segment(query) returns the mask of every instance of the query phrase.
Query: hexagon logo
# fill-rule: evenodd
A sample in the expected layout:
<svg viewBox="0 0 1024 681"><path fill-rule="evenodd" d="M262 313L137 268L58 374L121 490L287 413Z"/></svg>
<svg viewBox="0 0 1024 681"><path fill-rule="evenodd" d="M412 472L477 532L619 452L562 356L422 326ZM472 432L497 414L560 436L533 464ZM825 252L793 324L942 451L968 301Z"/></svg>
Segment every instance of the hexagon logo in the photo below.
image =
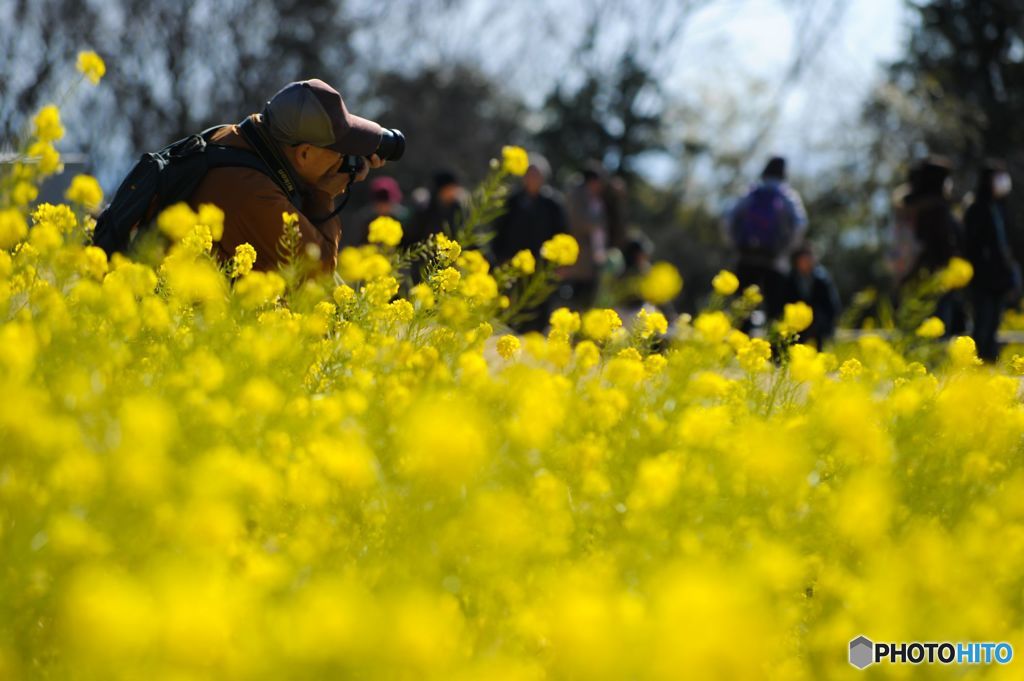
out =
<svg viewBox="0 0 1024 681"><path fill-rule="evenodd" d="M869 639L862 635L852 639L849 645L849 663L853 666L862 670L873 663L873 643Z"/></svg>

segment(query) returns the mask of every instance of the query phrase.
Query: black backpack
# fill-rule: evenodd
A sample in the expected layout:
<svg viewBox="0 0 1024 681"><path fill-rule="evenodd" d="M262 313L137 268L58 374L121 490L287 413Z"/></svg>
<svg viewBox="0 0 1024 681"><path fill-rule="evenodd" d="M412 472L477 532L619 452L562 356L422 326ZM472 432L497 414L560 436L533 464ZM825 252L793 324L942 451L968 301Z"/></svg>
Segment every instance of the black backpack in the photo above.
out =
<svg viewBox="0 0 1024 681"><path fill-rule="evenodd" d="M280 160L260 138L249 118L240 127L243 135L257 152L210 143L210 139L221 125L172 143L157 152L144 154L118 188L110 204L98 217L92 242L109 254L126 251L132 241L148 229L161 210L175 203L188 200L210 169L222 167L245 167L257 170L272 178L300 211L301 198L286 169L282 168Z"/></svg>

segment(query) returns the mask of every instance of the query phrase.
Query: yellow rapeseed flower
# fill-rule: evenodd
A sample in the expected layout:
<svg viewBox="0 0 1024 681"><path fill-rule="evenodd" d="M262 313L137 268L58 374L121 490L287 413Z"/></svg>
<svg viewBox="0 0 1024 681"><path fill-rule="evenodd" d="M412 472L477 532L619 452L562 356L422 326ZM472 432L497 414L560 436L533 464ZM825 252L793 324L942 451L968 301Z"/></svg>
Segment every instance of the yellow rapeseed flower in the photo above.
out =
<svg viewBox="0 0 1024 681"><path fill-rule="evenodd" d="M33 136L42 142L53 142L62 139L64 135L64 130L60 121L60 113L57 106L51 104L42 107L33 120Z"/></svg>
<svg viewBox="0 0 1024 681"><path fill-rule="evenodd" d="M520 274L529 275L535 273L536 263L534 255L530 250L525 249L516 253L511 260L511 264Z"/></svg>
<svg viewBox="0 0 1024 681"><path fill-rule="evenodd" d="M452 264L456 262L460 255L462 250L460 244L456 241L452 240L443 233L440 233L435 236L435 240L438 256L442 264Z"/></svg>
<svg viewBox="0 0 1024 681"><path fill-rule="evenodd" d="M666 334L668 330L668 321L662 313L657 311L649 312L642 308L638 313L635 320L635 326L641 338L649 338L656 335L660 336Z"/></svg>
<svg viewBox="0 0 1024 681"><path fill-rule="evenodd" d="M952 257L946 267L937 274L940 286L944 290L951 290L966 287L973 277L973 267L969 261L959 257Z"/></svg>
<svg viewBox="0 0 1024 681"><path fill-rule="evenodd" d="M550 315L549 320L552 333L562 337L567 340L581 328L581 319L579 313L572 311L567 308L562 307L557 309Z"/></svg>
<svg viewBox="0 0 1024 681"><path fill-rule="evenodd" d="M32 219L34 224L51 223L63 234L69 234L74 231L78 224L75 214L67 205L61 204L55 205L47 203L42 203L37 206L32 214Z"/></svg>
<svg viewBox="0 0 1024 681"><path fill-rule="evenodd" d="M173 260L167 259L165 263L164 272L168 286L176 298L186 303L220 303L226 298L227 292L224 280L212 262L208 260Z"/></svg>
<svg viewBox="0 0 1024 681"><path fill-rule="evenodd" d="M715 291L719 294L725 296L729 296L736 292L739 286L739 281L735 274L727 270L722 270L712 279L712 284Z"/></svg>
<svg viewBox="0 0 1024 681"><path fill-rule="evenodd" d="M948 348L948 353L954 367L962 368L979 365L982 363L977 354L975 341L970 336L957 336L950 341Z"/></svg>
<svg viewBox="0 0 1024 681"><path fill-rule="evenodd" d="M693 321L693 326L703 339L710 342L715 343L725 340L732 328L729 318L722 311L714 311L712 312L703 312Z"/></svg>
<svg viewBox="0 0 1024 681"><path fill-rule="evenodd" d="M84 174L79 174L72 178L71 182L65 194L65 198L69 201L79 204L90 212L96 212L100 207L103 200L103 192L98 182L94 177Z"/></svg>
<svg viewBox="0 0 1024 681"><path fill-rule="evenodd" d="M529 166L529 161L527 152L523 148L516 146L504 146L502 149L502 167L504 171L512 175L521 176L525 174Z"/></svg>
<svg viewBox="0 0 1024 681"><path fill-rule="evenodd" d="M645 301L655 305L661 305L669 303L679 294L683 287L683 280L678 271L672 264L665 262L660 262L653 265L640 281L639 288L639 293Z"/></svg>
<svg viewBox="0 0 1024 681"><path fill-rule="evenodd" d="M213 241L220 241L223 234L223 225L225 216L223 210L214 204L200 204L197 215L197 223L208 228L211 237Z"/></svg>
<svg viewBox="0 0 1024 681"><path fill-rule="evenodd" d="M381 216L374 219L369 225L368 241L371 243L377 243L392 247L397 246L401 241L403 234L403 230L399 221L389 216Z"/></svg>
<svg viewBox="0 0 1024 681"><path fill-rule="evenodd" d="M498 294L498 288L495 279L489 274L485 272L475 272L469 274L461 280L460 289L461 293L468 298L476 302L488 302L494 300Z"/></svg>
<svg viewBox="0 0 1024 681"><path fill-rule="evenodd" d="M243 276L251 272L257 258L257 254L255 249L250 243L242 243L237 246L232 261L232 276L237 277Z"/></svg>
<svg viewBox="0 0 1024 681"><path fill-rule="evenodd" d="M613 332L622 326L621 319L615 310L609 309L595 309L587 311L583 316L582 321L582 330L584 335L593 340L599 342L607 340Z"/></svg>
<svg viewBox="0 0 1024 681"><path fill-rule="evenodd" d="M750 373L757 373L765 371L769 368L769 361L771 358L771 345L764 339L756 338L750 340L737 349L737 356L740 366L746 371Z"/></svg>
<svg viewBox="0 0 1024 681"><path fill-rule="evenodd" d="M374 307L381 307L389 303L399 290L399 282L393 277L387 276L372 279L364 287L363 292L365 299Z"/></svg>
<svg viewBox="0 0 1024 681"><path fill-rule="evenodd" d="M12 200L15 205L23 207L28 205L38 197L38 188L34 183L26 181L18 181L15 185L11 193Z"/></svg>
<svg viewBox="0 0 1024 681"><path fill-rule="evenodd" d="M1024 356L1018 354L1014 354L1011 360L1010 365L1013 372L1017 375L1024 375Z"/></svg>
<svg viewBox="0 0 1024 681"><path fill-rule="evenodd" d="M446 293L455 291L457 289L461 279L461 275L459 271L452 267L448 267L433 274L430 281L435 284L440 291Z"/></svg>
<svg viewBox="0 0 1024 681"><path fill-rule="evenodd" d="M579 253L579 246L575 239L570 235L566 234L558 234L543 243L541 247L541 256L556 265L561 266L569 266L576 263Z"/></svg>
<svg viewBox="0 0 1024 681"><path fill-rule="evenodd" d="M397 434L397 453L401 472L412 479L427 484L433 484L443 488L455 488L470 481L485 464L491 453L488 447L486 423L477 409L464 399L448 396L426 400L416 405L400 422Z"/></svg>
<svg viewBox="0 0 1024 681"><path fill-rule="evenodd" d="M24 217L20 211L14 208L10 209L0 210L0 249L9 249L28 235L28 225Z"/></svg>
<svg viewBox="0 0 1024 681"><path fill-rule="evenodd" d="M339 307L343 307L355 300L356 294L354 289L344 283L334 288L332 295L333 299Z"/></svg>
<svg viewBox="0 0 1024 681"><path fill-rule="evenodd" d="M511 359L520 351L520 342L517 336L511 335L505 335L498 339L496 348L499 355L505 359Z"/></svg>
<svg viewBox="0 0 1024 681"><path fill-rule="evenodd" d="M805 303L799 301L795 303L787 303L784 307L783 319L780 326L781 331L786 335L790 335L798 333L808 328L813 321L813 311L811 307Z"/></svg>
<svg viewBox="0 0 1024 681"><path fill-rule="evenodd" d="M485 273L489 272L490 264L479 250L462 251L457 261L457 265L459 269L467 273Z"/></svg>
<svg viewBox="0 0 1024 681"><path fill-rule="evenodd" d="M164 209L157 217L157 225L160 231L173 241L179 241L190 233L199 221L199 217L186 202L179 202Z"/></svg>
<svg viewBox="0 0 1024 681"><path fill-rule="evenodd" d="M584 370L587 370L597 365L600 361L600 349L592 341L584 340L577 344L574 352L577 366Z"/></svg>
<svg viewBox="0 0 1024 681"><path fill-rule="evenodd" d="M408 323L415 316L415 308L408 300L401 298L389 303L387 310L388 320L395 322Z"/></svg>
<svg viewBox="0 0 1024 681"><path fill-rule="evenodd" d="M817 380L823 377L827 369L824 356L820 354L811 346L797 343L790 348L790 358L789 371L794 380L802 382L809 382Z"/></svg>
<svg viewBox="0 0 1024 681"><path fill-rule="evenodd" d="M941 319L933 316L926 319L916 329L915 334L920 337L932 339L941 337L945 332L945 326Z"/></svg>
<svg viewBox="0 0 1024 681"><path fill-rule="evenodd" d="M81 266L84 273L96 280L102 280L108 270L108 262L106 253L101 248L94 246L87 246L83 251L82 265Z"/></svg>
<svg viewBox="0 0 1024 681"><path fill-rule="evenodd" d="M243 307L249 309L254 309L275 302L284 292L286 284L283 278L275 272L263 272L253 271L238 280L234 287L234 292Z"/></svg>
<svg viewBox="0 0 1024 681"><path fill-rule="evenodd" d="M424 309L429 309L433 307L435 302L435 298L432 290L428 284L421 283L412 287L410 291L410 296L416 305Z"/></svg>
<svg viewBox="0 0 1024 681"><path fill-rule="evenodd" d="M106 67L102 58L95 51L82 51L78 54L76 67L78 71L84 75L93 85L97 85L106 72Z"/></svg>
<svg viewBox="0 0 1024 681"><path fill-rule="evenodd" d="M745 288L742 293L744 301L751 306L756 306L763 302L763 296L758 285L752 285Z"/></svg>
<svg viewBox="0 0 1024 681"><path fill-rule="evenodd" d="M337 268L340 275L346 281L355 282L372 279L388 275L391 270L391 265L389 260L377 251L376 247L372 245L367 245L360 247L350 247L342 249L339 254Z"/></svg>
<svg viewBox="0 0 1024 681"><path fill-rule="evenodd" d="M855 358L851 358L843 362L839 369L840 377L847 381L858 377L862 375L864 371L864 368L860 361Z"/></svg>
<svg viewBox="0 0 1024 681"><path fill-rule="evenodd" d="M26 153L28 158L35 161L36 168L40 176L45 177L60 171L63 168L60 155L50 141L38 141L29 146Z"/></svg>

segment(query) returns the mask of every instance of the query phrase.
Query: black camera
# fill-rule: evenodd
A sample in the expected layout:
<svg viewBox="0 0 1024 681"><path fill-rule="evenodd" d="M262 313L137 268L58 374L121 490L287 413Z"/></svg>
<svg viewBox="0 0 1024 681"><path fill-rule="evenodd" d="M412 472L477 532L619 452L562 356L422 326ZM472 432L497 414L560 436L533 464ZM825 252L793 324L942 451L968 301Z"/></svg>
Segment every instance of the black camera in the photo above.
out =
<svg viewBox="0 0 1024 681"><path fill-rule="evenodd" d="M381 140L374 153L385 161L396 161L401 159L405 150L405 138L401 131L394 129L383 129ZM344 157L342 165L339 170L340 173L357 173L363 167L364 159L360 156L348 155Z"/></svg>

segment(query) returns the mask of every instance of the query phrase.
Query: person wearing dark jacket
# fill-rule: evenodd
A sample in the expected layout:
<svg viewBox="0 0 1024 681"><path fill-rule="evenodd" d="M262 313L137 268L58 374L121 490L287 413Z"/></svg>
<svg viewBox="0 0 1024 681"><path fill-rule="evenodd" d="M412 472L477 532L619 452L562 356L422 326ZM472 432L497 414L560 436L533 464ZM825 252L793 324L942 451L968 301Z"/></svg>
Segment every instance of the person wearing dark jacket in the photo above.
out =
<svg viewBox="0 0 1024 681"><path fill-rule="evenodd" d="M912 277L919 274L924 270L933 273L945 268L952 257L962 255L963 245L963 228L953 214L950 199L952 187L951 173L952 168L948 160L935 156L922 160L910 173L911 193L904 199L913 212L914 234L920 250L908 276Z"/></svg>
<svg viewBox="0 0 1024 681"><path fill-rule="evenodd" d="M784 287L784 299L785 303L804 302L813 310L813 320L810 326L800 334L801 341L815 345L819 349L833 337L841 308L838 292L828 271L817 262L812 248L806 244L798 247L792 252L790 272L785 281Z"/></svg>
<svg viewBox="0 0 1024 681"><path fill-rule="evenodd" d="M995 361L998 357L997 333L1008 296L1021 290L1021 272L1008 244L1007 235L1010 229L1006 200L1012 188L1010 176L1004 163L992 160L986 163L979 175L975 197L965 214L966 254L975 271L970 286L973 317L972 335L980 358L987 361Z"/></svg>
<svg viewBox="0 0 1024 681"><path fill-rule="evenodd" d="M495 223L494 237L490 245L494 263L499 265L510 260L520 251L530 251L539 262L541 245L558 233L565 233L568 228L568 218L561 198L547 183L550 173L550 168L546 160L538 155L531 153L529 166L522 180L522 187L511 195L506 202L506 211ZM550 305L547 300L535 309L526 312L528 318L516 325L516 330L521 333L533 330L542 330L546 324Z"/></svg>
<svg viewBox="0 0 1024 681"><path fill-rule="evenodd" d="M549 171L547 161L531 153L531 162L523 179L521 188L513 193L506 202L506 212L495 222L495 233L491 246L495 263L500 264L509 260L521 250L528 250L539 258L541 245L558 233L566 233L568 225L566 214L561 197L546 183Z"/></svg>
<svg viewBox="0 0 1024 681"><path fill-rule="evenodd" d="M918 254L905 279L905 283L935 273L947 267L953 256L962 257L964 253L964 241L963 228L953 213L950 198L952 190L952 166L946 158L932 155L919 163L912 169L910 176L911 191L905 199L906 206L911 211L914 236L918 246ZM943 321L947 335L962 334L966 329L963 295L961 291L954 290L942 295L936 306L935 315Z"/></svg>

